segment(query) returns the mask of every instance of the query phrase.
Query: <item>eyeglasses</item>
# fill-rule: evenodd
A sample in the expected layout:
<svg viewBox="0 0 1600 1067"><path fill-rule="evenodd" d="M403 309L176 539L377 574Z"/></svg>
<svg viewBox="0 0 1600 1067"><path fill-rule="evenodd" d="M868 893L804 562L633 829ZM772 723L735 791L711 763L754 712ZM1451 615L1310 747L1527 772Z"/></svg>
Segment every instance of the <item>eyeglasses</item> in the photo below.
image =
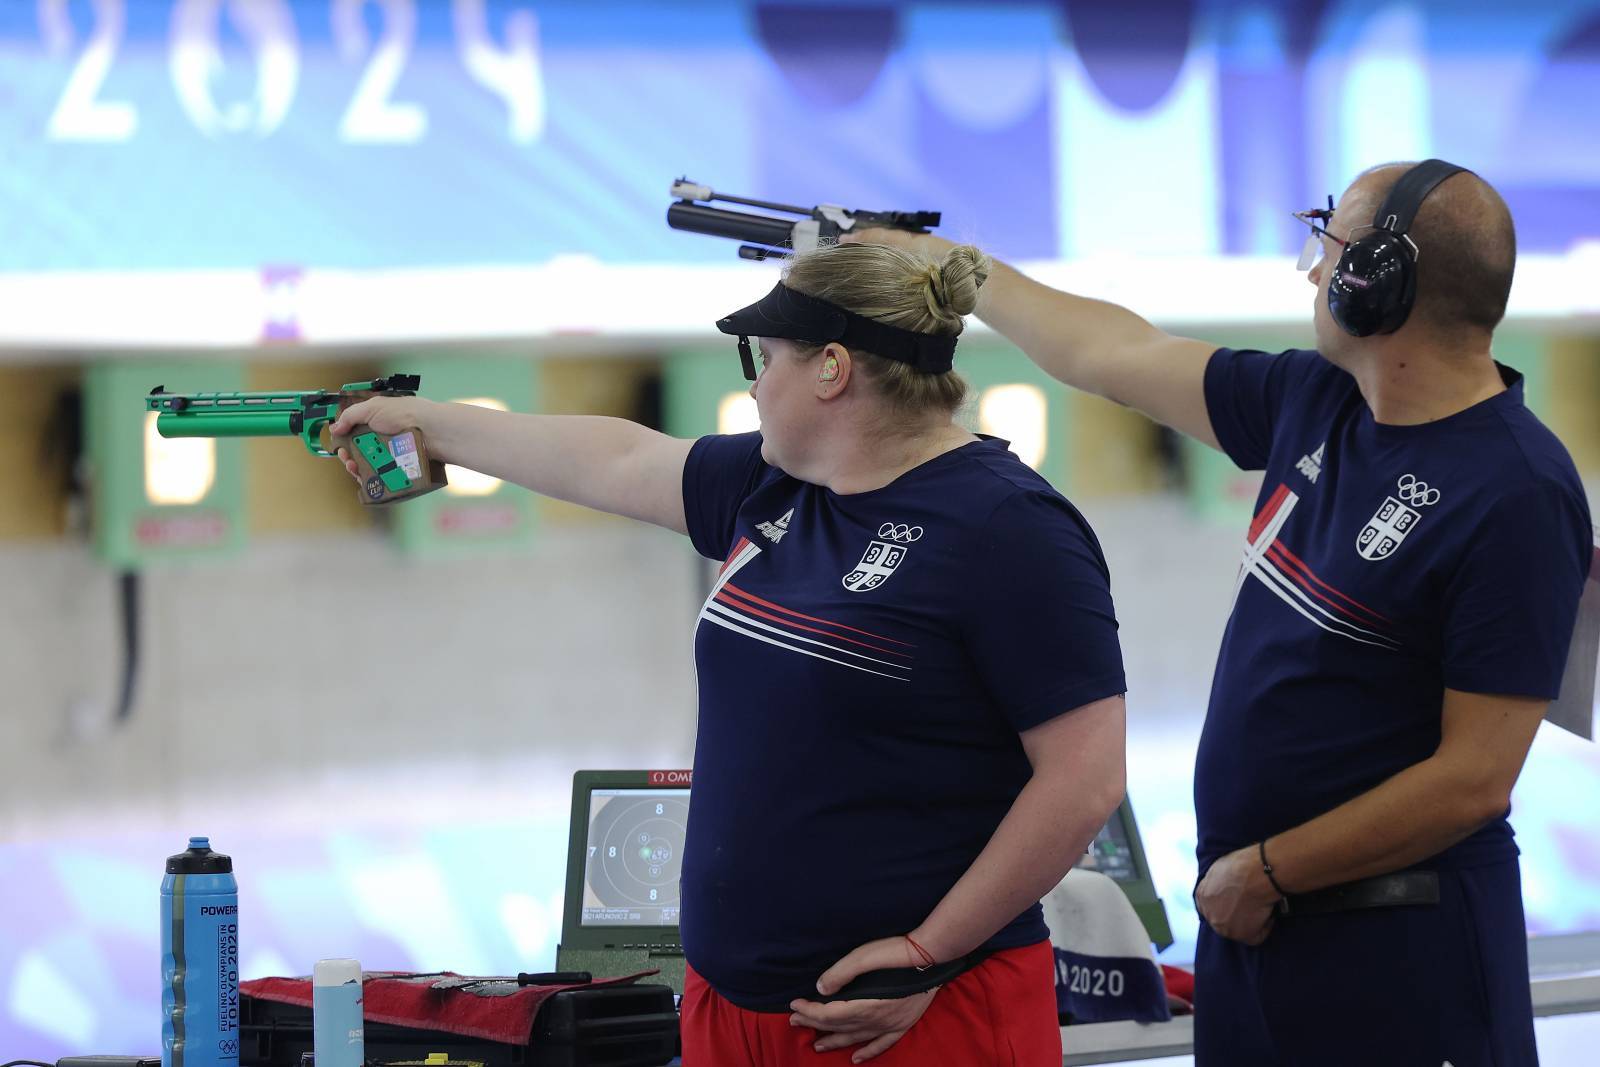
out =
<svg viewBox="0 0 1600 1067"><path fill-rule="evenodd" d="M1343 248L1348 246L1348 242L1333 235L1320 223L1324 223L1331 218L1334 212L1334 197L1329 193L1326 209L1315 209L1293 212L1293 217L1307 225L1311 231L1297 261L1296 269L1300 271L1310 270L1322 259L1325 249L1321 239L1325 237L1333 241Z"/></svg>
<svg viewBox="0 0 1600 1067"><path fill-rule="evenodd" d="M748 336L740 335L738 338L737 347L745 379L752 382L756 381L758 376Z"/></svg>

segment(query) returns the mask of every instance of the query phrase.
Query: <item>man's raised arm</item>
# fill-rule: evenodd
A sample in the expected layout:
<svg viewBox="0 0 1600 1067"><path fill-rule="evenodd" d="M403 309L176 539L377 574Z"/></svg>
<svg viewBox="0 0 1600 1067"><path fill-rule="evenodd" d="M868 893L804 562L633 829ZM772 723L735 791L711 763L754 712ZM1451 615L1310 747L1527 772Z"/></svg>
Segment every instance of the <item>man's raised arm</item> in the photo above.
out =
<svg viewBox="0 0 1600 1067"><path fill-rule="evenodd" d="M976 315L1015 344L1047 373L1071 386L1138 409L1154 419L1214 447L1219 447L1207 410L1203 383L1205 366L1216 345L1166 333L1123 306L1061 292L1037 282L997 260L992 273L980 289ZM927 254L937 260L952 243L939 236L869 228L840 240L879 243Z"/></svg>

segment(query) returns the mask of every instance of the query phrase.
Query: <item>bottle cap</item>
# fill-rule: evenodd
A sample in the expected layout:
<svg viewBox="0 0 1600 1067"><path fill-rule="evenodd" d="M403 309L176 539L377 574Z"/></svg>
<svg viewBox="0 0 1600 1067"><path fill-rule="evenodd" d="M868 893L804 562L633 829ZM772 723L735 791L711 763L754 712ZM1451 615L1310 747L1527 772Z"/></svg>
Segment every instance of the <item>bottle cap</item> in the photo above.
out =
<svg viewBox="0 0 1600 1067"><path fill-rule="evenodd" d="M359 984L362 980L362 972L358 960L334 958L317 961L313 969L313 986L336 986L354 983Z"/></svg>
<svg viewBox="0 0 1600 1067"><path fill-rule="evenodd" d="M231 857L212 851L209 846L209 838L202 836L191 836L188 851L169 857L166 862L166 873L177 874L200 874L231 873L233 869Z"/></svg>

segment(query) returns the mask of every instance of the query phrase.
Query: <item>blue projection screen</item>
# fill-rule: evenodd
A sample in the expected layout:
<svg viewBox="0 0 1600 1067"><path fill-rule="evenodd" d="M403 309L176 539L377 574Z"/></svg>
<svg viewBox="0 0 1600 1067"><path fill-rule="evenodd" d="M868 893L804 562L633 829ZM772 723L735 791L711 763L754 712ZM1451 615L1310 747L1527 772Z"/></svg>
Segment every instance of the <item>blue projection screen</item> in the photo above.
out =
<svg viewBox="0 0 1600 1067"><path fill-rule="evenodd" d="M1591 4L1191 3L618 4L453 0L14 0L0 5L1 271L351 268L537 263L575 252L609 263L722 261L727 248L664 228L667 184L680 173L728 190L790 202L945 211L947 231L1015 259L1046 260L1108 253L1291 254L1298 240L1287 212L1316 203L1370 163L1438 154L1476 168L1503 188L1518 217L1524 252L1560 253L1600 231L1600 118L1587 102L1600 97L1600 15Z"/></svg>

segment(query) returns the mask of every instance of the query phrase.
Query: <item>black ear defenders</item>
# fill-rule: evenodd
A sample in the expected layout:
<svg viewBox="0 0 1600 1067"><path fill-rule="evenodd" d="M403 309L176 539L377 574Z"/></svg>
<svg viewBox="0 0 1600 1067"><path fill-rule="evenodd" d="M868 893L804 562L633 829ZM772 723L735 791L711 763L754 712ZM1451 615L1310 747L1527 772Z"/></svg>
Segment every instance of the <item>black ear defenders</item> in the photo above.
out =
<svg viewBox="0 0 1600 1067"><path fill-rule="evenodd" d="M1391 333L1403 326L1412 309L1416 294L1416 263L1420 251L1408 232L1423 201L1440 183L1465 169L1438 159L1429 159L1411 168L1396 181L1377 212L1371 225L1354 230L1332 270L1328 288L1328 307L1333 321L1349 334L1360 337Z"/></svg>

